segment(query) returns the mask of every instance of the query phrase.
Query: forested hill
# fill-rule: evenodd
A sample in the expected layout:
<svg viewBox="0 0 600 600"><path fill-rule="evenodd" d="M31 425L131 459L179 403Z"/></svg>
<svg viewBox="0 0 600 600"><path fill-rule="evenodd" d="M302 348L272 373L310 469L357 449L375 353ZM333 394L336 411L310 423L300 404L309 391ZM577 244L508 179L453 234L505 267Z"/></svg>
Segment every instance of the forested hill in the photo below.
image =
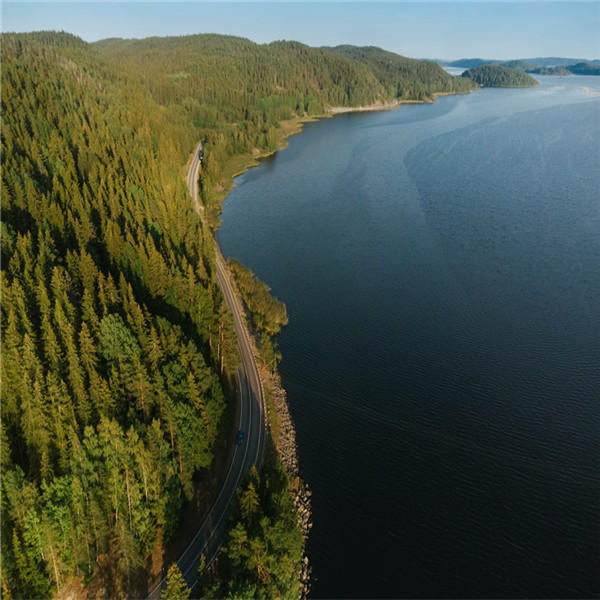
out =
<svg viewBox="0 0 600 600"><path fill-rule="evenodd" d="M322 112L326 106L358 106L398 97L411 100L422 100L436 93L470 91L468 83L450 75L433 62L411 59L374 47L339 46L334 48L312 48L296 42L281 41L260 45L243 38L210 34L192 36L135 40L109 39L94 44L102 52L116 57L139 72L142 67L155 94L163 94L162 99L175 100L172 95L176 89L180 98L199 92L209 105L217 100L239 111L234 117L244 119L248 108L263 108L265 99L275 95L281 98L282 105L311 113Z"/></svg>
<svg viewBox="0 0 600 600"><path fill-rule="evenodd" d="M276 42L260 45L243 38L210 34L201 34L181 37L149 38L138 40L109 39L93 44L104 55L118 59L121 66L141 75L154 97L162 103L171 104L194 99L199 103L197 108L203 114L211 107L205 119L227 122L250 120L276 103L280 109L272 117L288 118L290 110L321 114L327 105L353 105L368 104L386 98L386 92L368 68L354 61L294 42Z"/></svg>
<svg viewBox="0 0 600 600"><path fill-rule="evenodd" d="M538 85L538 83L531 75L519 70L497 65L483 65L468 70L463 73L461 77L469 79L483 87L529 87Z"/></svg>
<svg viewBox="0 0 600 600"><path fill-rule="evenodd" d="M406 100L425 100L433 98L436 94L447 93L463 93L471 90L472 86L469 82L450 75L435 62L412 59L389 52L377 47L359 47L348 45L343 45L324 49L336 54L350 58L362 64L366 65L384 87L388 96Z"/></svg>
<svg viewBox="0 0 600 600"><path fill-rule="evenodd" d="M190 501L211 461L225 403L224 387L237 362L232 323L215 280L213 234L192 209L184 182L185 164L199 140L206 139L200 196L213 226L231 173L227 165L280 146L283 120L321 114L327 105L361 105L424 93L418 63L411 63L416 87L396 87L400 58L388 69L374 62L288 41L259 46L245 39L213 35L138 40L107 40L91 45L67 33L44 32L2 35L2 233L2 526L2 586L5 597L48 598L74 577L87 581L104 571L108 597L143 596L132 575L149 567L151 554L177 529L183 504ZM285 543L269 546L269 564L296 570L299 560L285 559ZM448 91L448 78L428 81L426 94ZM243 568L253 569L250 556Z"/></svg>

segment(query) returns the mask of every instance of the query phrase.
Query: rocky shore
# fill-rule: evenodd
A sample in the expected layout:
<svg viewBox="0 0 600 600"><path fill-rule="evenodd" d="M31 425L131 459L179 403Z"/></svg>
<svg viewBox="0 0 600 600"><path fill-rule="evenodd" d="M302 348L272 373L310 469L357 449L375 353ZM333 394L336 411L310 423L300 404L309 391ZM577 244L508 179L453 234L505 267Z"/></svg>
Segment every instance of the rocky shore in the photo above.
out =
<svg viewBox="0 0 600 600"><path fill-rule="evenodd" d="M269 372L266 368L260 367L260 374L264 387L269 389L273 396L275 410L279 429L277 439L273 439L279 455L290 480L294 503L297 509L299 522L305 542L312 527L311 492L307 485L300 479L299 474L295 428L290 414L285 391L282 386L279 374ZM302 566L300 576L301 588L300 599L306 599L310 590L311 572L311 567L305 550L302 560Z"/></svg>

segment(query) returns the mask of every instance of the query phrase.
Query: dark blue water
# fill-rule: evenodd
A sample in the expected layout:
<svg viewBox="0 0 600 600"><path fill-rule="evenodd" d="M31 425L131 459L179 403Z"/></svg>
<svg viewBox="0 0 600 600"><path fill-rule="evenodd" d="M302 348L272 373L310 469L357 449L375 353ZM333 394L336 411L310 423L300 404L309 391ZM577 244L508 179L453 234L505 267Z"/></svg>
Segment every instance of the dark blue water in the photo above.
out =
<svg viewBox="0 0 600 600"><path fill-rule="evenodd" d="M287 306L291 322L279 338L284 359L280 369L296 424L302 474L313 490L314 527L308 548L314 569L313 597L599 597L600 541L600 77L540 78L540 87L527 90L485 90L466 96L441 98L435 105L405 106L393 112L345 115L306 126L303 133L290 139L289 147L237 179L235 188L225 203L219 240L225 254L237 257L266 281Z"/></svg>

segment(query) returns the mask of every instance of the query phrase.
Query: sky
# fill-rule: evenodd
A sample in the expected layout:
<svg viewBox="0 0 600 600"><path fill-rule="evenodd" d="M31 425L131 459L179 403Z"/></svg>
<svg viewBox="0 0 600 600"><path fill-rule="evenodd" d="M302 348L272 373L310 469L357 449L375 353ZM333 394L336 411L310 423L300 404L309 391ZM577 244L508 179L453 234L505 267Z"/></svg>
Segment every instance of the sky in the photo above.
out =
<svg viewBox="0 0 600 600"><path fill-rule="evenodd" d="M280 39L295 40L314 46L343 44L374 45L411 57L451 59L474 57L502 59L554 56L595 59L600 57L600 0L583 2L561 1L503 2L433 1L409 2L274 2L114 2L32 2L21 0L17 2L2 2L2 31L64 30L90 41L111 37L139 37L212 33L238 35L263 44Z"/></svg>

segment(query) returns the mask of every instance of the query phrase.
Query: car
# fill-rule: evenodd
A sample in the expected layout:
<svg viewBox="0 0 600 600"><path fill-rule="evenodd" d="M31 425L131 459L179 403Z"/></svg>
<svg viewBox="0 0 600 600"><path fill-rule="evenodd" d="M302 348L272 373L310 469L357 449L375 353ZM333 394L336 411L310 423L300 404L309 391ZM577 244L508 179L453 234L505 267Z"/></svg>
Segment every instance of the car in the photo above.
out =
<svg viewBox="0 0 600 600"><path fill-rule="evenodd" d="M236 436L236 444L240 445L241 444L244 442L244 431L241 429L239 429Z"/></svg>

